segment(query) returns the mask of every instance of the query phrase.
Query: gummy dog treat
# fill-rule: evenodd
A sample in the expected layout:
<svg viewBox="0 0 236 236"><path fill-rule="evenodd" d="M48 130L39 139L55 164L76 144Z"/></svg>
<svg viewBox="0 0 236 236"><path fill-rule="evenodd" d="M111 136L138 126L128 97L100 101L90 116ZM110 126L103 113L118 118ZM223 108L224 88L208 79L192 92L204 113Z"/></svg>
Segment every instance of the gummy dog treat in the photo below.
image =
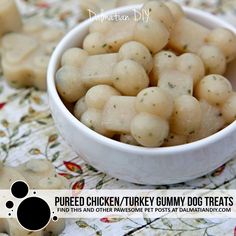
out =
<svg viewBox="0 0 236 236"><path fill-rule="evenodd" d="M11 32L15 32L20 31L22 27L22 23L20 14L18 10L14 0L1 0L0 3L0 37L5 34Z"/></svg>
<svg viewBox="0 0 236 236"><path fill-rule="evenodd" d="M136 98L132 97L122 96L114 96L109 99L105 106L103 111L102 122L103 127L109 130L113 131L117 133L121 133L121 138L125 143L127 139L126 137L129 137L129 142L134 143L138 143L145 146L159 146L163 143L165 138L167 138L169 130L169 126L166 120L170 117L172 113L173 105L172 98L163 92L158 88L153 87L143 90ZM165 110L166 106L168 108L166 112ZM152 103L148 104L151 99ZM164 131L160 130L164 127ZM151 131L154 134L150 135Z"/></svg>
<svg viewBox="0 0 236 236"><path fill-rule="evenodd" d="M51 53L63 34L62 30L55 29L35 27L35 31L29 29L26 26L24 30L28 33L13 33L3 36L1 45L3 50L2 57L2 64L3 72L4 76L9 84L16 88L32 86L42 90L46 90L46 74L47 68Z"/></svg>
<svg viewBox="0 0 236 236"><path fill-rule="evenodd" d="M0 189L9 189L13 182L21 180L26 182L31 188L38 189L64 189L68 187L67 180L63 177L58 175L55 170L52 164L45 160L31 160L15 168L12 168L3 166L0 170ZM6 232L10 235L16 235L25 236L29 235L29 231L26 230L21 227L16 219L0 219L0 232ZM63 230L65 226L65 223L63 219L60 219L56 222L50 222L48 226L43 230L36 232L30 232L30 235L38 236L55 235L59 235Z"/></svg>
<svg viewBox="0 0 236 236"><path fill-rule="evenodd" d="M176 51L181 53L185 52L198 53L202 59L209 73L215 73L224 74L226 65L228 63L236 58L236 37L230 30L223 28L218 28L210 30L197 23L182 16L179 16L179 19L175 25L174 29L171 32L171 36L168 46Z"/></svg>
<svg viewBox="0 0 236 236"><path fill-rule="evenodd" d="M91 87L99 84L103 84L112 85L112 69L117 62L117 54L105 54L103 55L88 56L85 58L84 56L84 61L80 63L80 66L74 67L65 65L57 72L56 77L56 85L58 90L60 94L66 101L70 102L74 102L81 98L85 94L84 92L86 91L85 87ZM85 52L81 49L80 52L82 54ZM76 71L74 74L72 71Z"/></svg>
<svg viewBox="0 0 236 236"><path fill-rule="evenodd" d="M75 102L85 95L86 89L101 84L112 85L120 92L129 96L137 95L142 89L148 87L149 83L149 79L147 74L152 68L153 64L151 55L147 48L140 43L132 41L125 44L121 47L119 53L111 53L89 56L87 52L84 50L77 48L70 49L63 54L61 62L63 66L57 71L56 78L56 86L62 98L69 102ZM74 60L71 59L73 56Z"/></svg>
<svg viewBox="0 0 236 236"><path fill-rule="evenodd" d="M66 180L64 177L57 175L53 166L50 162L42 160L30 160L30 161L18 166L16 169L27 181L27 182L31 188L40 189L64 189L67 185Z"/></svg>
<svg viewBox="0 0 236 236"><path fill-rule="evenodd" d="M113 93L111 97L105 104L105 100L101 103L105 105L99 106L99 107L93 102L93 109L89 108L81 117L81 122L85 124L89 127L101 134L109 137L108 131L113 131L113 132L121 134L121 138L123 138L123 143L127 139L124 137L129 137L130 142L136 143L130 134L131 132L133 136L137 141L137 142L143 145L144 143L150 146L155 144L160 146L169 133L165 133L159 137L161 139L156 142L154 136L145 141L145 129L143 130L143 134L137 134L139 128L142 129L143 125L147 126L149 124L140 123L138 112L144 111L155 114L156 117L152 116L153 119L147 114L144 119L148 119L155 120L154 124L159 124L160 126L151 126L152 128L159 127L158 130L162 126L168 128L166 131L170 129L165 120L171 116L172 112L173 106L172 98L163 92L158 88L148 88L140 93L139 97L115 96ZM95 93L98 86L96 86L89 90L94 90L94 95L92 101L97 101L100 99L95 99L96 95ZM100 113L98 109L96 109L105 106L103 110L102 117L99 115ZM147 103L140 104L140 99L142 100L146 99ZM152 98L155 98L152 103L149 107L148 101L153 99ZM138 137L143 137L144 140L140 141ZM87 100L87 106L90 102L90 107L92 103ZM165 111L164 107L168 107L168 111ZM111 132L109 136L113 136ZM152 138L154 144L151 143ZM156 107L152 106L154 103ZM89 94L88 97L92 97ZM86 123L84 116L86 117ZM139 124L141 126L138 128ZM164 119L160 118L163 117Z"/></svg>
<svg viewBox="0 0 236 236"><path fill-rule="evenodd" d="M158 53L154 56L154 66L151 75L151 81L152 85L157 85L162 73L166 71L172 70L176 70L183 73L188 75L192 78L194 87L201 79L202 79L205 74L205 68L203 63L200 57L195 54L191 53L185 53L179 56L176 56L174 52L168 51L160 51L162 52Z"/></svg>
<svg viewBox="0 0 236 236"><path fill-rule="evenodd" d="M86 111L84 108L84 113L80 114L81 118L81 122L95 131L108 137L111 137L115 134L110 130L106 129L106 128L102 123L102 117L103 109L107 101L113 96L117 96L121 95L117 90L110 86L106 85L97 85L88 90L87 94L86 94L84 103L86 104ZM78 116L78 107L75 106L75 111L74 111ZM82 106L78 104L82 104L81 103L79 99L77 106Z"/></svg>
<svg viewBox="0 0 236 236"><path fill-rule="evenodd" d="M138 113L133 119L131 123L131 133L135 140L141 145L148 147L158 147L162 145L167 137L169 133L169 125L168 120L171 116L173 111L173 101L170 95L160 88L156 87L150 87L143 90L137 95L135 103L135 107Z"/></svg>
<svg viewBox="0 0 236 236"><path fill-rule="evenodd" d="M57 174L53 166L50 162L43 160L31 160L27 162L14 168L8 167L3 166L0 172L0 187L1 189L5 189L9 188L11 184L15 182L17 180L21 180L26 182L31 188L40 189L54 189L54 188L49 186L45 184L41 185L42 180L46 178L50 178L52 183L48 183L49 185L53 184L53 178L58 178L57 184L58 183L59 183L55 189L62 189L66 188L67 187L67 183L65 178Z"/></svg>

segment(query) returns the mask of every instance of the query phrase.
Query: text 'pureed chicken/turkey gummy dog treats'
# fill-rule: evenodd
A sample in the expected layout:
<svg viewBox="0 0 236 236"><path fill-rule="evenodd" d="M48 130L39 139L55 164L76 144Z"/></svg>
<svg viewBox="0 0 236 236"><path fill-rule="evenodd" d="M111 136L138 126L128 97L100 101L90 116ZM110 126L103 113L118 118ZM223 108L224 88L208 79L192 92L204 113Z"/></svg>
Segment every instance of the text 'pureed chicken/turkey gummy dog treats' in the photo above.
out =
<svg viewBox="0 0 236 236"><path fill-rule="evenodd" d="M61 66L56 75L56 85L61 98L68 104L74 107L74 114L80 121L91 129L107 137L118 139L125 143L147 147L173 146L192 142L207 137L222 129L236 119L236 94L233 90L230 82L224 75L228 63L236 58L236 36L227 29L219 28L211 30L187 18L180 6L173 2L163 3L151 1L144 4L142 10L149 11L149 21L143 20L136 21L131 17L128 22L122 21L95 21L90 25L89 33L84 39L82 48L71 48L64 53L61 60Z"/></svg>

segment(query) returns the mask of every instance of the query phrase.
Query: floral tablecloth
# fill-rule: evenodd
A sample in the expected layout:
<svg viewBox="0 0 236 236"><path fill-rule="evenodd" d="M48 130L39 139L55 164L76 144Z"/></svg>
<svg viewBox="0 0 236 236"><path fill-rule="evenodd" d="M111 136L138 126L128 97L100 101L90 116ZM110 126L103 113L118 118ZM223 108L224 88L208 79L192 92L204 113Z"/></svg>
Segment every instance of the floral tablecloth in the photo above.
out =
<svg viewBox="0 0 236 236"><path fill-rule="evenodd" d="M70 148L59 134L55 128L48 106L47 96L45 92L41 92L34 89L26 89L16 90L9 87L1 75L0 84L0 158L5 164L14 166L33 158L45 158L51 161L56 167L59 173L69 179L71 188L82 189L84 188L109 189L165 188L187 188L191 189L202 188L207 188L214 189L218 188L233 189L236 187L236 159L232 160L212 173L198 179L192 181L171 186L141 186L121 181L98 171L86 163L75 153ZM209 236L236 235L236 220L232 219L220 219L211 220L203 219L149 219L145 218L141 219L116 219L108 217L100 219L86 219L68 220L67 227L61 235L99 235L114 235L118 236L123 235L173 235L177 236L184 235ZM79 0L49 0L45 1L35 0L18 0L17 2L20 9L25 20L31 17L38 17L44 20L48 24L53 24L68 30L81 21L81 16L79 8ZM178 0L181 4L193 6L218 15L236 25L236 0Z"/></svg>

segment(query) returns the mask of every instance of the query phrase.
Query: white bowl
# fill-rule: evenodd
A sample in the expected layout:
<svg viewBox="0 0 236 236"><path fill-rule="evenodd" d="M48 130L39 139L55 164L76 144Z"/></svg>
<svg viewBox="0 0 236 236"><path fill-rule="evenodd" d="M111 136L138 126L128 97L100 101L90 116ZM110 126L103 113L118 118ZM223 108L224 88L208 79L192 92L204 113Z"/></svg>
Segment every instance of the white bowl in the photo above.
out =
<svg viewBox="0 0 236 236"><path fill-rule="evenodd" d="M64 51L72 47L81 46L82 41L88 32L89 26L95 19L88 19L77 26L64 37L55 50L53 54L49 65L47 82L49 99L52 114L57 128L68 143L82 158L97 169L106 173L114 177L134 183L156 185L177 183L193 179L207 174L231 159L236 152L236 121L221 131L211 136L196 142L180 146L164 148L148 148L132 146L118 142L100 135L88 128L75 118L65 106L58 95L55 85L55 74L60 65L60 60ZM185 8L188 17L204 25L209 28L222 27L228 28L236 33L235 28L215 16L209 14L199 10ZM138 9L142 6L131 6L117 9L102 14L106 16L116 13L123 15L129 15L134 8ZM236 75L235 66L232 66L232 72Z"/></svg>

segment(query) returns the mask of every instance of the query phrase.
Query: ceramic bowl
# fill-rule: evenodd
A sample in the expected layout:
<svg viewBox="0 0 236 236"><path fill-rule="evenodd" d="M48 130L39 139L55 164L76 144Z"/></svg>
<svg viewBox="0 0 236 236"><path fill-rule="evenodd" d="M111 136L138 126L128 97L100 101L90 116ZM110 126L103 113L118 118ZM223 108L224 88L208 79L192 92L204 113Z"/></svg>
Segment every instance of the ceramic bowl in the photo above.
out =
<svg viewBox="0 0 236 236"><path fill-rule="evenodd" d="M75 118L63 103L58 94L55 84L55 74L59 67L62 54L68 49L72 47L81 46L82 42L88 31L89 26L95 19L91 18L78 25L66 35L56 48L51 58L48 70L47 82L50 107L56 126L66 141L84 160L97 169L119 179L135 183L152 185L169 184L177 183L187 181L207 174L231 159L236 153L236 121L219 132L202 140L187 144L173 147L161 148L146 148L133 146L121 143L105 137L95 132L88 128ZM222 27L228 28L236 33L235 28L217 17L202 11L185 7L185 11L189 18L209 28ZM116 13L124 16L132 14L134 8L139 10L142 6L130 6L103 13L105 17ZM236 77L236 66L232 64L228 72L229 76L234 84L233 77Z"/></svg>

